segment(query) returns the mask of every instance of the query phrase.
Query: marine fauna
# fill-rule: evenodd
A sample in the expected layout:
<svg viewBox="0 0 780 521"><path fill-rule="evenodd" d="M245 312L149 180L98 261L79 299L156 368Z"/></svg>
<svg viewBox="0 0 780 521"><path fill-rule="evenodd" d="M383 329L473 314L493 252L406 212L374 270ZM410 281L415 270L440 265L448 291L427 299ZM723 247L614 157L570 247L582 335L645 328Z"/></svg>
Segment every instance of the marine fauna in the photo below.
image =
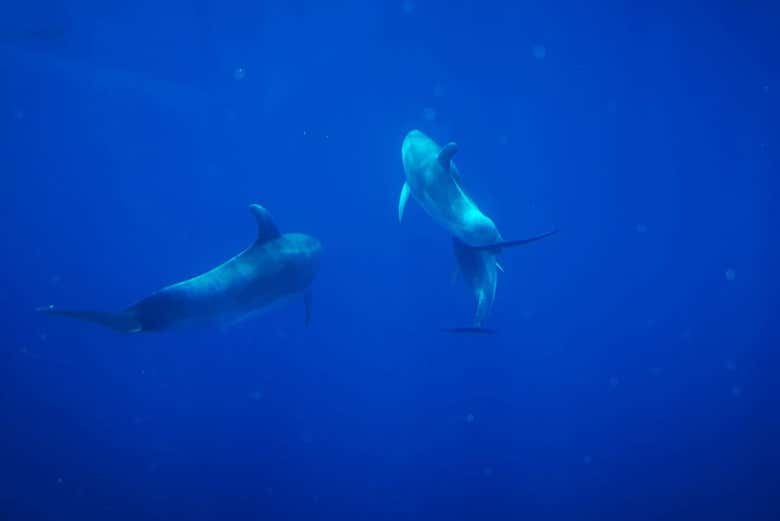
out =
<svg viewBox="0 0 780 521"><path fill-rule="evenodd" d="M123 310L116 313L101 311L62 309L52 306L38 309L43 313L74 318L102 325L123 333L162 331L196 324L223 323L233 321L265 308L282 299L302 292L305 305L305 322L309 322L311 315L311 284L319 268L321 251L321 244L316 238L300 233L280 234L269 212L260 205L254 204L249 207L258 225L257 237L253 244L234 257L205 273L163 288Z"/></svg>

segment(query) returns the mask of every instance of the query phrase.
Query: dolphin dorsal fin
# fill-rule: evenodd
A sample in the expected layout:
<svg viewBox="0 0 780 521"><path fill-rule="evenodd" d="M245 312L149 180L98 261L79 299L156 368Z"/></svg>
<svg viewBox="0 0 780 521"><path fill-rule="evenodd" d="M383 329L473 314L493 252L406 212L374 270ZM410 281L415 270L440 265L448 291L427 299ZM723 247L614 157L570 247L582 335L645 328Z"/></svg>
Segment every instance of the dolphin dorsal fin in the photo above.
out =
<svg viewBox="0 0 780 521"><path fill-rule="evenodd" d="M453 142L449 142L442 148L438 155L438 161L442 167L445 171L449 171L452 158L458 150L457 144Z"/></svg>
<svg viewBox="0 0 780 521"><path fill-rule="evenodd" d="M252 204L249 208L251 213L255 217L258 226L257 243L264 243L279 237L281 236L269 212L263 207L257 204Z"/></svg>

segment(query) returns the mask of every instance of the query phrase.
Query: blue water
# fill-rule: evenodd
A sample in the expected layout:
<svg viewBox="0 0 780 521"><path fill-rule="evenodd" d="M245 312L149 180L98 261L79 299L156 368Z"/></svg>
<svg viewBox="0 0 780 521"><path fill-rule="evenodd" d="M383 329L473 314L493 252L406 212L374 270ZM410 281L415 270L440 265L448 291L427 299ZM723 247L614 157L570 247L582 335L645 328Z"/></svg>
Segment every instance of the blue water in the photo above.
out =
<svg viewBox="0 0 780 521"><path fill-rule="evenodd" d="M658 519L780 519L778 387L778 125L780 90L776 8L767 3L602 3L365 1L231 3L219 2L19 2L5 7L0 26L0 173L2 180L0 282L0 520L430 519L629 520ZM306 232L323 241L323 264L314 285L313 321L306 329L301 298L232 327L125 336L88 324L34 314L41 304L118 310L164 285L203 272L250 244L256 232L248 204L266 205L282 232ZM456 158L465 187L509 240L560 229L558 236L503 254L496 301L486 325L499 331L494 336L445 334L439 328L470 325L475 303L462 283L450 284L454 263L449 237L411 200L402 225L395 214L403 177L399 148L404 134L414 128L461 146Z"/></svg>

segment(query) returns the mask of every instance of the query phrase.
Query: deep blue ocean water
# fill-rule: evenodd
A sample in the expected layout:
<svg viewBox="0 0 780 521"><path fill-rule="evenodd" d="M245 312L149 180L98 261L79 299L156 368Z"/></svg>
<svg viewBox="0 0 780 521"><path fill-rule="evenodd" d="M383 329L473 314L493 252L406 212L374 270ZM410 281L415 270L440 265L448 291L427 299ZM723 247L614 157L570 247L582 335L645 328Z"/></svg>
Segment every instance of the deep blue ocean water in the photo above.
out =
<svg viewBox="0 0 780 521"><path fill-rule="evenodd" d="M7 4L0 22L0 167L4 188L0 266L0 520L424 519L633 520L656 519L780 519L778 387L778 124L780 92L778 9L769 2L669 3L425 2L421 0L314 2L39 2ZM323 262L315 283L313 323L305 328L300 298L232 327L123 336L89 324L38 315L35 308L47 304L116 311L160 287L207 270L250 244L256 232L247 205L266 205L283 232L304 231L323 241ZM509 240L558 229L556 237L503 254L496 301L487 323L496 335L450 335L439 328L469 325L475 304L463 283L450 284L454 264L449 236L411 200L403 224L397 222L397 199L404 179L399 146L413 127L461 147L456 159L466 188Z"/></svg>

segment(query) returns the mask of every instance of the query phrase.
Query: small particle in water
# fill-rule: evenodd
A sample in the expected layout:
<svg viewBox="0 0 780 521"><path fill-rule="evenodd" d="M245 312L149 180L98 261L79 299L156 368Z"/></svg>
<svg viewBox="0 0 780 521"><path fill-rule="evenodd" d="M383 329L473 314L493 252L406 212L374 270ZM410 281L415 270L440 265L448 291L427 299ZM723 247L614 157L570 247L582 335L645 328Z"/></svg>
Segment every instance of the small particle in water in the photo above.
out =
<svg viewBox="0 0 780 521"><path fill-rule="evenodd" d="M249 394L250 399L257 401L261 400L263 398L263 394L262 391L256 390L258 391L254 391Z"/></svg>
<svg viewBox="0 0 780 521"><path fill-rule="evenodd" d="M408 15L414 12L416 6L412 0L404 0L402 3L402 9L403 13Z"/></svg>
<svg viewBox="0 0 780 521"><path fill-rule="evenodd" d="M583 458L583 463L586 465L590 465L592 462L592 457L589 455L585 455Z"/></svg>
<svg viewBox="0 0 780 521"><path fill-rule="evenodd" d="M63 478L62 477L58 477L57 480L57 484L60 485L64 482Z"/></svg>
<svg viewBox="0 0 780 521"><path fill-rule="evenodd" d="M483 476L487 478L488 478L492 477L494 473L493 468L488 466L483 469Z"/></svg>
<svg viewBox="0 0 780 521"><path fill-rule="evenodd" d="M433 95L436 97L442 97L444 94L444 88L442 84L440 83L435 83L433 91Z"/></svg>
<svg viewBox="0 0 780 521"><path fill-rule="evenodd" d="M726 370L730 371L731 372L736 371L737 367L736 368L736 363L732 360L727 360L724 365L725 365Z"/></svg>
<svg viewBox="0 0 780 521"><path fill-rule="evenodd" d="M647 226L644 224L640 224L642 223L635 225L635 231L638 233L646 233L648 230Z"/></svg>
<svg viewBox="0 0 780 521"><path fill-rule="evenodd" d="M308 135L308 131L307 130L303 130L303 136L307 136Z"/></svg>
<svg viewBox="0 0 780 521"><path fill-rule="evenodd" d="M473 423L475 418L473 414L469 413L466 417L466 422L469 423Z"/></svg>
<svg viewBox="0 0 780 521"><path fill-rule="evenodd" d="M691 342L693 337L693 333L691 329L687 328L682 332L681 337L684 341L689 343Z"/></svg>
<svg viewBox="0 0 780 521"><path fill-rule="evenodd" d="M546 56L547 52L545 46L540 44L537 44L533 46L532 50L534 58L538 60L543 60Z"/></svg>
<svg viewBox="0 0 780 521"><path fill-rule="evenodd" d="M13 110L13 114L15 119L20 120L24 119L25 114L23 110L22 109L18 107L14 107Z"/></svg>
<svg viewBox="0 0 780 521"><path fill-rule="evenodd" d="M509 137L506 135L501 135L498 140L499 144L503 146L507 145L509 142Z"/></svg>
<svg viewBox="0 0 780 521"><path fill-rule="evenodd" d="M732 268L728 268L725 272L725 277L727 281L734 281L736 278L736 270Z"/></svg>
<svg viewBox="0 0 780 521"><path fill-rule="evenodd" d="M764 93L768 93L769 91L769 85L764 85L763 88Z"/></svg>
<svg viewBox="0 0 780 521"><path fill-rule="evenodd" d="M233 75L234 79L239 81L245 79L246 75L246 71L243 67L239 67L234 70L234 71Z"/></svg>
<svg viewBox="0 0 780 521"><path fill-rule="evenodd" d="M609 379L609 384L612 388L616 388L619 384L620 382L618 378L614 376Z"/></svg>
<svg viewBox="0 0 780 521"><path fill-rule="evenodd" d="M617 102L614 100L609 100L607 103L607 111L612 114L616 113L617 111Z"/></svg>
<svg viewBox="0 0 780 521"><path fill-rule="evenodd" d="M650 368L650 371L653 376L659 376L663 371L664 370L660 367L655 366Z"/></svg>
<svg viewBox="0 0 780 521"><path fill-rule="evenodd" d="M48 336L46 332L39 332L38 337L40 340L40 341L44 342L47 340Z"/></svg>
<svg viewBox="0 0 780 521"><path fill-rule="evenodd" d="M437 115L435 109L434 109L430 107L426 107L423 112L424 119L429 122L431 122L435 120Z"/></svg>
<svg viewBox="0 0 780 521"><path fill-rule="evenodd" d="M732 396L736 398L740 397L742 393L742 388L739 386L734 385L736 386L732 386L731 391Z"/></svg>

